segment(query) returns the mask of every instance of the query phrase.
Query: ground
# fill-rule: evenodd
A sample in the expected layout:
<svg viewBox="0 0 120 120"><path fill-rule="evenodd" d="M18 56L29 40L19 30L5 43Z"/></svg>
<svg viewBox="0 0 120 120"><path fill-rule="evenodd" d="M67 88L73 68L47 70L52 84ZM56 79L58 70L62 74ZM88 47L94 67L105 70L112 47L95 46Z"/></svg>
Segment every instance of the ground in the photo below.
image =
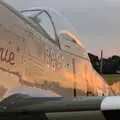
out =
<svg viewBox="0 0 120 120"><path fill-rule="evenodd" d="M120 74L111 74L109 75L103 75L104 79L108 82L109 85L113 85L112 84L120 81Z"/></svg>

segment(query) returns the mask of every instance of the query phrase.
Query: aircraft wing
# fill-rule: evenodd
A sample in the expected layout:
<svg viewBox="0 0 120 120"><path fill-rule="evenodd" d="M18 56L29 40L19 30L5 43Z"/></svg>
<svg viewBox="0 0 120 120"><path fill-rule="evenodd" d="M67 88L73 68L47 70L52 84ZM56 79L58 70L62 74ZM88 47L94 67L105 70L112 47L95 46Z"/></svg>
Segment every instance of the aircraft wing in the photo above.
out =
<svg viewBox="0 0 120 120"><path fill-rule="evenodd" d="M83 98L76 100L62 100L55 98L44 98L31 97L27 95L17 94L15 94L1 101L0 106L0 120L8 120L12 119L15 120L31 120L35 119L40 120L67 120L65 119L72 120L112 120L116 117L115 116L119 118L120 106L120 97L89 97Z"/></svg>

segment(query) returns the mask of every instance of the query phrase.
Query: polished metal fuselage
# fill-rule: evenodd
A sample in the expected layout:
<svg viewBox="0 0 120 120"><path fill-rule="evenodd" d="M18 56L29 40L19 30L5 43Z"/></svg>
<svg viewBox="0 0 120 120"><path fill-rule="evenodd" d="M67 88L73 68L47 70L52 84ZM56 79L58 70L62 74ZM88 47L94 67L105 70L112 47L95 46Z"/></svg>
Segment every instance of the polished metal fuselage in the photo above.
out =
<svg viewBox="0 0 120 120"><path fill-rule="evenodd" d="M77 46L72 45L71 49L65 49L64 47L65 41L60 40L56 43L52 41L42 34L38 26L37 26L28 20L22 15L18 12L9 6L1 2L0 3L0 97L2 98L7 96L13 90L17 88L28 88L26 87L39 88L45 90L51 93L60 95L67 99L77 97L89 95L112 95L112 92L110 88L104 80L99 74L95 72L91 65L90 61L87 55L83 55L86 51Z"/></svg>

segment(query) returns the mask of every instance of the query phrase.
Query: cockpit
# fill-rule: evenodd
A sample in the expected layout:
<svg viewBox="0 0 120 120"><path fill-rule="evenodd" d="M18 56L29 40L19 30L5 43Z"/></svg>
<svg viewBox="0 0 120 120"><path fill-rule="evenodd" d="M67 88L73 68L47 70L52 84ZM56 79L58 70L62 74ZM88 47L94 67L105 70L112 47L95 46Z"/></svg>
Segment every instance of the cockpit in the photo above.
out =
<svg viewBox="0 0 120 120"><path fill-rule="evenodd" d="M21 11L24 16L30 21L34 24L41 29L41 31L44 35L45 36L50 39L54 42L58 42L58 44L60 40L64 40L70 42L76 46L80 47L83 54L82 56L87 56L86 53L84 46L81 42L79 38L80 38L79 36L72 26L64 16L59 13L58 14L55 10L47 9L41 9L37 8L39 9L35 9L25 10Z"/></svg>

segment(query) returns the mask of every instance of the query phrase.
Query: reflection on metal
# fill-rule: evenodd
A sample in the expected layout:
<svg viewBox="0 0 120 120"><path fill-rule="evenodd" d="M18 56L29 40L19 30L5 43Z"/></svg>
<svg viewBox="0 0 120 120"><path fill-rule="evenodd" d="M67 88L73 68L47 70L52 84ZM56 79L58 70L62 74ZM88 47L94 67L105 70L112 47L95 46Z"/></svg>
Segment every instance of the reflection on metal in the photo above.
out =
<svg viewBox="0 0 120 120"><path fill-rule="evenodd" d="M27 17L22 15L18 12L5 4L0 2L0 17L0 58L0 87L4 92L1 93L0 96L7 96L10 92L17 88L24 88L28 87L35 88L40 88L62 96L66 99L88 95L111 95L113 94L110 88L101 76L93 70L86 51L82 44L81 45L80 39L75 32L65 21L63 22L59 15L52 13L55 13L46 9L47 13L50 17L47 19L52 19L55 28L56 34L56 40L51 40L46 33L45 29L38 26L32 21ZM65 39L60 39L60 34L62 34L64 30L64 34L75 40L77 44L70 42ZM33 17L32 13L28 15ZM65 47L67 44L70 48ZM37 9L33 11L38 11ZM36 12L34 15L38 13ZM58 21L61 20L61 22Z"/></svg>
<svg viewBox="0 0 120 120"><path fill-rule="evenodd" d="M59 35L64 34L69 36L73 41L74 42L75 41L80 47L84 48L84 45L81 43L79 38L78 38L73 34L67 30L61 30L59 34Z"/></svg>
<svg viewBox="0 0 120 120"><path fill-rule="evenodd" d="M111 85L111 86L114 92L118 95L120 95L120 82L116 82Z"/></svg>

